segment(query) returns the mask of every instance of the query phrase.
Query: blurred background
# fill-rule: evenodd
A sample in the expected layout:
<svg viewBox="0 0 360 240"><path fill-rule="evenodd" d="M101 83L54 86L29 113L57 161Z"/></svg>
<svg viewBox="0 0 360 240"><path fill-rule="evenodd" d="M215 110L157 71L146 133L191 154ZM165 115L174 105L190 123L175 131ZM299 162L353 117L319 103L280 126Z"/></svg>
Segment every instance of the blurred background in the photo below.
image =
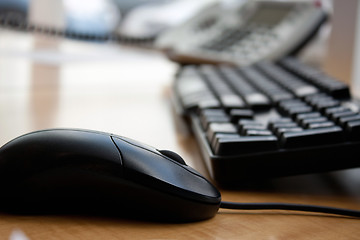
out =
<svg viewBox="0 0 360 240"><path fill-rule="evenodd" d="M186 0L0 0L0 19L3 25L10 25L14 28L24 26L35 28L39 28L55 35L60 33L73 38L80 38L87 40L107 40L117 36L122 36L122 40L130 42L155 39L164 32L179 25L194 16L206 6L214 2L220 2L215 0L200 0L196 1ZM352 85L354 94L358 95L360 84L358 68L353 67L358 65L359 47L359 22L359 0L351 0L343 1L337 0L318 0L330 10L330 20L323 27L311 44L307 46L302 55L308 62L319 65L332 75ZM223 0L222 3L228 7L239 5L243 0Z"/></svg>
<svg viewBox="0 0 360 240"><path fill-rule="evenodd" d="M70 0L0 0L0 11L5 21L10 22L14 25L30 24L65 30L70 32L87 34L102 35L109 35L119 33L135 37L143 37L156 36L163 31L184 21L195 14L200 8L215 0L200 0L195 2L188 0L84 0L78 0L74 1Z"/></svg>

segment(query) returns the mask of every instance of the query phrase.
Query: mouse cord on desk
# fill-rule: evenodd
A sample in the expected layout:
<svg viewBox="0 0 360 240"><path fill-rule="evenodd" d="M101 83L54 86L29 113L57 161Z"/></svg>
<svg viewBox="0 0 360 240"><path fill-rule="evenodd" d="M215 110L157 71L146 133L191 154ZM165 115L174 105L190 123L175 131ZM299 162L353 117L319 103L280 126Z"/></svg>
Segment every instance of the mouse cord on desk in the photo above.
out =
<svg viewBox="0 0 360 240"><path fill-rule="evenodd" d="M360 217L360 211L340 208L330 207L324 206L308 205L302 204L280 203L243 203L231 202L221 201L220 208L228 209L245 210L290 210L294 211L313 212L320 213L333 214L354 217Z"/></svg>

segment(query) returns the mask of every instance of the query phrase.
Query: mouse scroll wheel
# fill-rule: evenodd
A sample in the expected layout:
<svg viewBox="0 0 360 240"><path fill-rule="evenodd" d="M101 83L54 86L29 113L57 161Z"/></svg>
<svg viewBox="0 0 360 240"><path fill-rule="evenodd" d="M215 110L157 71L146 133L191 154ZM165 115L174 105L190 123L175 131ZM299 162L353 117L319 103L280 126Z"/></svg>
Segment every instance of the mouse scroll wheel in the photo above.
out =
<svg viewBox="0 0 360 240"><path fill-rule="evenodd" d="M160 153L168 157L181 164L186 165L185 161L183 160L181 156L180 157L177 153L167 150L158 150Z"/></svg>

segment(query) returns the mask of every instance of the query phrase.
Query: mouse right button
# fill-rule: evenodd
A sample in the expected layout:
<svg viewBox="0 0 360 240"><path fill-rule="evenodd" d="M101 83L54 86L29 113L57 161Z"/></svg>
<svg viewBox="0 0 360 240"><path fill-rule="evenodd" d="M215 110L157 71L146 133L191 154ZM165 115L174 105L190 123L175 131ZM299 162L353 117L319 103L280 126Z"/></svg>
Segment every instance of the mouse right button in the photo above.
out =
<svg viewBox="0 0 360 240"><path fill-rule="evenodd" d="M186 163L181 156L176 153L169 150L158 150L159 152L167 157L168 157L183 165L186 165Z"/></svg>
<svg viewBox="0 0 360 240"><path fill-rule="evenodd" d="M157 151L153 151L140 145L135 145L134 141L131 142L127 140L112 136L122 155L124 170L124 176L128 179L145 186L166 192L170 194L194 200L198 202L203 202L209 204L219 204L221 196L218 190L205 178L191 169L190 167L171 160L166 156Z"/></svg>

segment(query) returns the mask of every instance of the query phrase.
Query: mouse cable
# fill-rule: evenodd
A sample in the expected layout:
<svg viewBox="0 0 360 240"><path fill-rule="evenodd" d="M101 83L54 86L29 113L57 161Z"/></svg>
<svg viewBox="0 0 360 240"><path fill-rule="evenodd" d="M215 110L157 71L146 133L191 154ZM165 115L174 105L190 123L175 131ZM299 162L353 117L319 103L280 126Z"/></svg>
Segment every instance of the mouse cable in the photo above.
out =
<svg viewBox="0 0 360 240"><path fill-rule="evenodd" d="M225 209L248 210L289 210L294 211L311 212L331 214L347 216L354 217L360 217L360 211L340 208L321 206L301 204L281 203L246 203L230 202L222 201L219 207Z"/></svg>

